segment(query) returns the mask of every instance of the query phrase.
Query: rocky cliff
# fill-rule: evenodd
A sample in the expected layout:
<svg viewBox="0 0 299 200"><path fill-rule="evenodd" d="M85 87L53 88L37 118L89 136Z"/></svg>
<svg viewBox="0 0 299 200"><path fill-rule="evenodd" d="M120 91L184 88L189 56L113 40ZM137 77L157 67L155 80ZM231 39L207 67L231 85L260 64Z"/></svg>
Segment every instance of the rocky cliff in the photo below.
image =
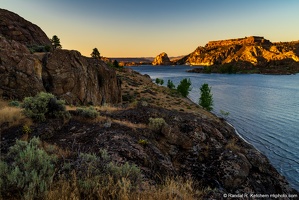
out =
<svg viewBox="0 0 299 200"><path fill-rule="evenodd" d="M8 40L13 40L21 43L27 46L41 45L42 46L51 45L51 43L49 39L45 33L43 32L41 28L34 24L28 21L16 14L7 10L1 9L0 7L0 34Z"/></svg>
<svg viewBox="0 0 299 200"><path fill-rule="evenodd" d="M279 43L272 43L262 37L257 37L253 36L244 38L228 40L214 41L209 42L205 47L199 47L193 52L183 61L192 65L210 66L209 72L226 72L226 68L231 68L234 72L253 71L263 73L295 73L299 72L299 42Z"/></svg>
<svg viewBox="0 0 299 200"><path fill-rule="evenodd" d="M43 84L46 90L66 100L70 104L87 104L100 105L106 103L117 103L121 101L121 97L120 80L116 77L116 73L102 61L81 56L81 55L78 51L58 50L46 55L43 59L44 66L42 74Z"/></svg>
<svg viewBox="0 0 299 200"><path fill-rule="evenodd" d="M172 63L169 58L167 54L164 52L155 57L154 62L153 60L152 65L172 65Z"/></svg>
<svg viewBox="0 0 299 200"><path fill-rule="evenodd" d="M117 79L115 71L110 68L102 61L95 59L84 57L77 51L59 50L55 50L49 53L39 53L31 54L27 45L49 45L49 40L40 28L25 20L17 15L2 9L0 11L1 20L0 37L0 96L9 99L22 99L27 96L32 96L42 91L50 92L61 98L65 99L70 104L92 104L99 105L105 103L116 103L121 101L121 96L120 81Z"/></svg>

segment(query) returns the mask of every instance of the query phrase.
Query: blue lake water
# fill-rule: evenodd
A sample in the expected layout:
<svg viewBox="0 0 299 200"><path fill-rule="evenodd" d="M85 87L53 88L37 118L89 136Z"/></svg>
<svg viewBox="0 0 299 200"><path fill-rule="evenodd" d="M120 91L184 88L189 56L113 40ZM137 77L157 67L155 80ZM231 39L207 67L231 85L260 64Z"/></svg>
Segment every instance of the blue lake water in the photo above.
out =
<svg viewBox="0 0 299 200"><path fill-rule="evenodd" d="M299 74L295 75L264 75L252 74L246 75L238 74L234 75L222 74L205 74L187 73L188 66L142 66L132 68L140 73L150 75L152 79L160 78L164 79L164 84L166 84L168 79L172 81L177 86L182 79L188 77L192 83L192 89L189 95L190 99L197 103L200 95L199 88L204 83L208 83L212 88L213 97L214 101L213 112L220 116L220 109L230 113L226 120L233 125L244 139L250 143L267 156L273 165L281 174L287 178L293 188L299 191Z"/></svg>

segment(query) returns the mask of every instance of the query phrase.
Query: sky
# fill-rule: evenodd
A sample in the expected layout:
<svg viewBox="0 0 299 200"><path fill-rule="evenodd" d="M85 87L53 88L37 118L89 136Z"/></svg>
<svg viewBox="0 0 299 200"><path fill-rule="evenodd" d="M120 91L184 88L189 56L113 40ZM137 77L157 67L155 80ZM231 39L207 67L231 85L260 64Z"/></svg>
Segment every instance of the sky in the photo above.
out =
<svg viewBox="0 0 299 200"><path fill-rule="evenodd" d="M183 0L145 0L38 0L0 0L0 7L14 12L42 28L49 38L55 35L59 36L63 49L79 50L83 55L90 56L93 48L98 48L102 56L109 57L153 57L162 52L166 52L170 56L188 55L199 46L203 46L210 41L234 38L241 38L247 36L262 36L274 42L299 40L299 0L293 0Z"/></svg>

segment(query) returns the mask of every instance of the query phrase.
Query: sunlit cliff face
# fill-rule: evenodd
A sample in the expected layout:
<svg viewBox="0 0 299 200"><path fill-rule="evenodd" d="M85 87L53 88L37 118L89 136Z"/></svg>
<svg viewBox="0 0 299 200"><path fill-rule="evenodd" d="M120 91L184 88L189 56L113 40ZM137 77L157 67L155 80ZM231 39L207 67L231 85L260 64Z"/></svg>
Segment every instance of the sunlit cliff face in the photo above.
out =
<svg viewBox="0 0 299 200"><path fill-rule="evenodd" d="M299 61L298 48L299 50L299 43L294 42L286 43L276 43L274 44L267 40L262 37L251 36L251 37L242 38L226 40L214 41L209 42L205 47L199 47L191 54L186 61L192 65L197 65L208 66L216 64L224 64L233 62L244 61L256 65L262 64L266 62L274 61L278 61L286 59L291 59L297 62Z"/></svg>

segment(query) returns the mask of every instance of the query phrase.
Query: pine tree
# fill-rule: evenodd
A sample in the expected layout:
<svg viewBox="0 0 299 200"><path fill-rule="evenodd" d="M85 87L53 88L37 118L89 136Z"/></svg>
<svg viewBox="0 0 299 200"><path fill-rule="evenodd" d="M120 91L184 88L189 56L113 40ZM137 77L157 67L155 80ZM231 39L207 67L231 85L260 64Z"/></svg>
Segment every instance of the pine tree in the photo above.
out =
<svg viewBox="0 0 299 200"><path fill-rule="evenodd" d="M62 48L61 43L60 45L60 40L57 35L54 35L51 40L52 45L54 49L61 48Z"/></svg>
<svg viewBox="0 0 299 200"><path fill-rule="evenodd" d="M209 111L213 110L213 97L211 93L211 87L206 83L202 85L200 89L201 95L199 99L199 105L200 105L205 109Z"/></svg>
<svg viewBox="0 0 299 200"><path fill-rule="evenodd" d="M97 48L94 48L91 54L91 57L94 58L98 58L99 60L100 56L100 53Z"/></svg>

